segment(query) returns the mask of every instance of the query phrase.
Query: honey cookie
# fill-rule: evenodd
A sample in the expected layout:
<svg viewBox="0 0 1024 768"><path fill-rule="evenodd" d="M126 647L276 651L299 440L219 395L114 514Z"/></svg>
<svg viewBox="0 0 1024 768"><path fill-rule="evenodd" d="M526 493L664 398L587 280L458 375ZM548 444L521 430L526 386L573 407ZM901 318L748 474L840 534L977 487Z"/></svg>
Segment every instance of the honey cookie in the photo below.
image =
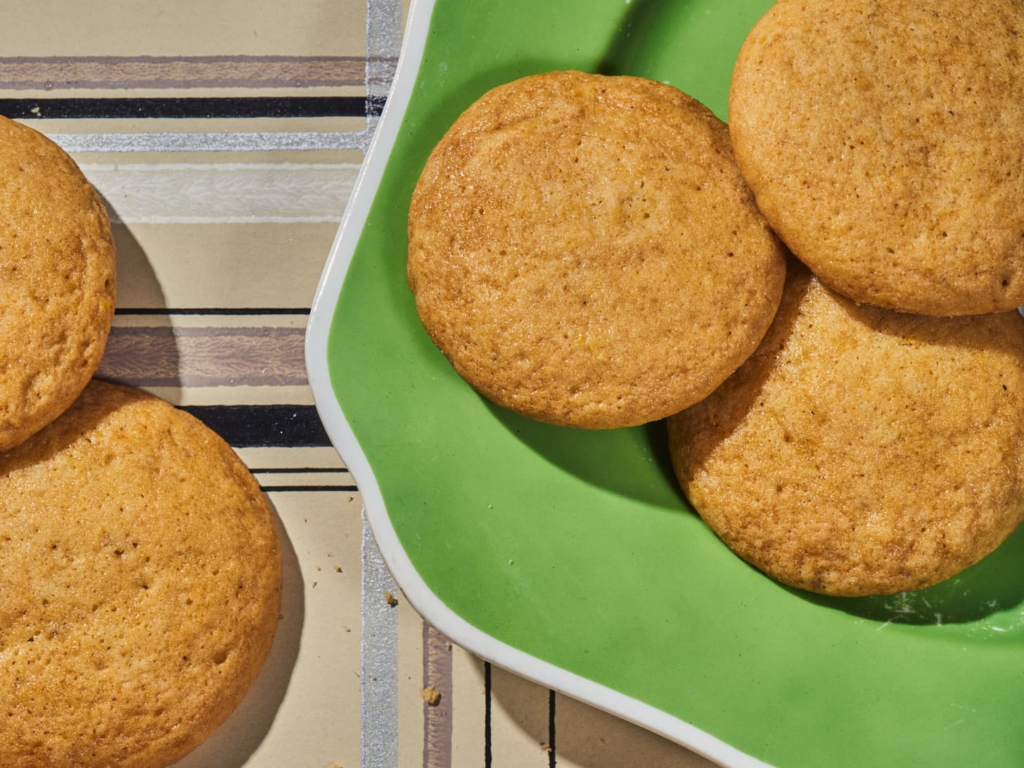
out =
<svg viewBox="0 0 1024 768"><path fill-rule="evenodd" d="M0 116L0 452L16 446L65 411L84 388L100 364L114 313L115 295L115 249L107 214L100 198L73 161L61 148L34 130Z"/></svg>
<svg viewBox="0 0 1024 768"><path fill-rule="evenodd" d="M857 301L929 315L964 315L1008 310L1024 303L1024 13L1021 0L982 2L887 0L806 0L777 3L750 32L735 66L730 97L730 130L738 164L774 230L825 284Z"/></svg>
<svg viewBox="0 0 1024 768"><path fill-rule="evenodd" d="M235 708L256 676L273 642L279 610L281 577L279 544L273 518L256 482L228 445L193 417L152 396L116 385L93 381L65 414L14 450L0 455L0 570L5 576L0 594L0 688L4 691L0 730L0 760L6 768L161 768L175 762L202 742Z"/></svg>
<svg viewBox="0 0 1024 768"><path fill-rule="evenodd" d="M934 318L857 305L826 288L803 269L791 269L779 313L757 352L709 398L669 420L670 447L676 472L686 496L717 535L741 557L784 584L824 594L855 596L919 589L949 578L995 549L1024 518L1024 319L1016 312L961 318Z"/></svg>
<svg viewBox="0 0 1024 768"><path fill-rule="evenodd" d="M555 72L522 79L487 92L456 121L431 154L414 193L409 216L408 278L424 328L458 373L481 394L504 407L547 423L589 428L625 427L663 418L705 397L753 352L768 326L780 299L785 270L784 255L735 166L726 127L699 103L670 86L638 78Z"/></svg>

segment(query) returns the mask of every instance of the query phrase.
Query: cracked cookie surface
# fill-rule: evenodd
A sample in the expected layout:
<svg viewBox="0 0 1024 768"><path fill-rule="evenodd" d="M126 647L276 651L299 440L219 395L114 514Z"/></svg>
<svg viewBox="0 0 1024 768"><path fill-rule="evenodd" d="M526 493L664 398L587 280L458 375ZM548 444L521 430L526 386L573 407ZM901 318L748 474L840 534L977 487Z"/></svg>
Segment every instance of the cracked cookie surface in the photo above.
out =
<svg viewBox="0 0 1024 768"><path fill-rule="evenodd" d="M943 0L922 3L911 0L787 0L776 4L749 33L734 69L730 99L730 130L738 164L774 230L824 283L856 301L930 315L966 315L1008 310L1024 303L1024 76L1024 3L1014 0L973 3Z"/></svg>
<svg viewBox="0 0 1024 768"><path fill-rule="evenodd" d="M734 164L726 127L702 105L674 88L644 79L556 72L525 78L489 91L459 118L432 152L413 195L409 219L408 275L419 316L430 337L468 383L497 404L544 422L590 428L630 426L663 418L706 396L755 349L777 308L785 273L784 254Z"/></svg>
<svg viewBox="0 0 1024 768"><path fill-rule="evenodd" d="M0 456L0 570L5 576L0 596L0 687L4 692L0 723L0 754L5 768L161 768L179 759L208 737L239 703L256 676L272 644L278 619L281 583L280 547L272 514L253 477L228 445L195 418L150 395L95 380L64 415L16 448Z"/></svg>
<svg viewBox="0 0 1024 768"><path fill-rule="evenodd" d="M38 132L0 116L0 451L12 448L55 419L71 405L99 367L114 314L116 284L114 243L106 210L100 198L73 161L62 149Z"/></svg>

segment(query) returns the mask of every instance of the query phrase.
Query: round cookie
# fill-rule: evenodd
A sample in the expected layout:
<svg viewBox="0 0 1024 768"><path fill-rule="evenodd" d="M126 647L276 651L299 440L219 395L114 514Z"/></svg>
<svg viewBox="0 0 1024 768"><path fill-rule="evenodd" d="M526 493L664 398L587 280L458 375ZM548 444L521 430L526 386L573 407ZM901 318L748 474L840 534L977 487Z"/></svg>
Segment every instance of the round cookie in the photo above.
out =
<svg viewBox="0 0 1024 768"><path fill-rule="evenodd" d="M0 451L10 449L44 427L70 406L99 367L114 313L115 295L115 251L107 214L100 198L73 161L61 148L34 130L0 116Z"/></svg>
<svg viewBox="0 0 1024 768"><path fill-rule="evenodd" d="M280 602L280 553L275 524L256 482L228 445L193 417L152 396L120 386L93 381L64 415L14 450L0 456L0 571L5 575L0 597L0 690L4 691L0 731L0 754L9 768L163 768L195 748L233 711L256 676L273 642Z"/></svg>
<svg viewBox="0 0 1024 768"><path fill-rule="evenodd" d="M669 439L675 471L688 498L715 533L742 558L784 584L824 594L851 596L890 593L926 587L952 576L994 550L1024 518L1024 319L1016 312L961 318L934 318L857 305L824 287L804 270L792 267L778 315L757 352L709 398L669 420Z"/></svg>
<svg viewBox="0 0 1024 768"><path fill-rule="evenodd" d="M726 127L699 103L669 86L637 78L555 72L521 79L488 92L459 118L432 152L414 193L409 216L408 278L424 328L461 376L486 397L504 407L545 422L591 429L637 425L662 418L706 396L756 348L777 308L786 264L780 245L758 211L734 163Z"/></svg>
<svg viewBox="0 0 1024 768"><path fill-rule="evenodd" d="M825 284L855 300L904 311L945 316L1003 311L1024 303L1024 7L1020 0L993 0L986 2L887 0L806 0L777 3L750 32L735 66L730 97L730 130L738 164L774 230Z"/></svg>

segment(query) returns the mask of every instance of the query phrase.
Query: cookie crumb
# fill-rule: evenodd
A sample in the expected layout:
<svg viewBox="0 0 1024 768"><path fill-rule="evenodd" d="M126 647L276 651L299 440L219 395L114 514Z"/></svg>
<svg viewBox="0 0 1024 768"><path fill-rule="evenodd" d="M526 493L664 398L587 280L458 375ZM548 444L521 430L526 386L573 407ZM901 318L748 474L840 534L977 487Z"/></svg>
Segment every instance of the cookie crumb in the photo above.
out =
<svg viewBox="0 0 1024 768"><path fill-rule="evenodd" d="M422 690L422 697L425 703L429 706L437 706L441 699L441 694L437 689L432 686L428 686Z"/></svg>

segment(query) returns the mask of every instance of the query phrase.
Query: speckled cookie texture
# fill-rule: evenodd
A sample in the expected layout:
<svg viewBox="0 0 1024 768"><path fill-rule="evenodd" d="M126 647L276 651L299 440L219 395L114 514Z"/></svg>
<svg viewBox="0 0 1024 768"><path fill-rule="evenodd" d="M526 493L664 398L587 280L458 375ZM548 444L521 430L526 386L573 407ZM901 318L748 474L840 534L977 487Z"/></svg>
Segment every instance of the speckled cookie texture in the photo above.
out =
<svg viewBox="0 0 1024 768"><path fill-rule="evenodd" d="M674 467L685 493L706 522L730 548L753 565L785 584L819 593L850 596L891 593L925 587L955 575L993 550L1014 530L1024 514L1024 319L1016 312L961 318L937 318L893 312L852 302L827 289L803 269L792 269L778 315L757 352L710 397L668 421Z"/></svg>
<svg viewBox="0 0 1024 768"><path fill-rule="evenodd" d="M420 318L429 335L464 379L493 402L541 421L585 428L620 427L660 419L706 396L753 352L768 326L780 299L785 269L784 255L735 166L726 127L700 104L672 87L642 79L556 72L521 79L488 92L457 120L431 154L413 195L409 219L408 275Z"/></svg>
<svg viewBox="0 0 1024 768"><path fill-rule="evenodd" d="M969 3L956 0L786 0L775 5L752 30L742 48L733 74L729 120L736 158L765 215L781 238L827 285L856 300L905 311L936 315L958 315L1008 310L1024 303L1024 56L1024 1L1003 0Z"/></svg>
<svg viewBox="0 0 1024 768"><path fill-rule="evenodd" d="M0 570L5 582L0 594L0 762L6 768L156 768L169 765L201 743L238 705L273 644L280 597L280 552L274 521L257 484L227 444L191 416L150 395L115 385L93 382L67 413L17 448L0 456Z"/></svg>
<svg viewBox="0 0 1024 768"><path fill-rule="evenodd" d="M114 313L115 293L115 251L107 214L100 198L73 161L61 148L34 130L0 116L0 451L16 446L66 410L90 380L100 363Z"/></svg>

